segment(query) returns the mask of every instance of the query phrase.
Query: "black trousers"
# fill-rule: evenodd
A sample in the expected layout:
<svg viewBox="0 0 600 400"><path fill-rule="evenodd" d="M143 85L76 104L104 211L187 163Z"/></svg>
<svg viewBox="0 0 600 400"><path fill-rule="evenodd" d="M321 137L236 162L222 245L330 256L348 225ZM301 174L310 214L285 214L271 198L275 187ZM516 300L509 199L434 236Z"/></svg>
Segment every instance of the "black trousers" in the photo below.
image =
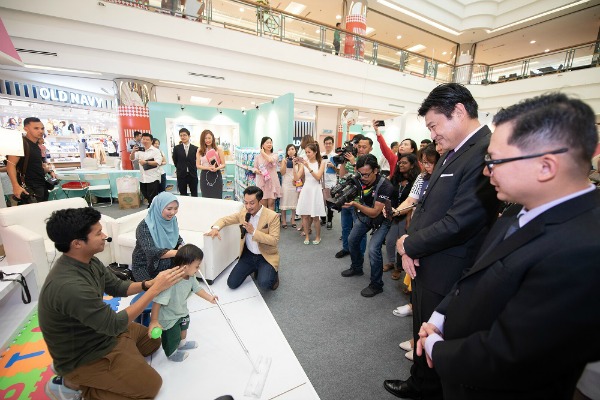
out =
<svg viewBox="0 0 600 400"><path fill-rule="evenodd" d="M179 193L183 196L187 196L188 192L187 190L189 185L191 197L198 197L198 175L191 175L190 173L186 173L185 177L177 177L177 184Z"/></svg>
<svg viewBox="0 0 600 400"><path fill-rule="evenodd" d="M418 277L412 281L412 299L413 321L413 336L415 343L415 348L419 338L418 333L423 322L427 322L435 309L441 302L444 296L424 288ZM411 375L408 380L408 384L422 393L424 399L443 399L442 388L440 379L436 371L428 366L425 354L420 357L414 351L414 362L411 368Z"/></svg>
<svg viewBox="0 0 600 400"><path fill-rule="evenodd" d="M160 187L160 181L157 181L159 180L148 183L141 183L140 181L140 189L143 196L145 198L148 200L148 207L149 207L154 197L158 195Z"/></svg>
<svg viewBox="0 0 600 400"><path fill-rule="evenodd" d="M21 205L48 201L49 197L49 193L44 184L37 184L27 183L25 185L30 196L26 199L23 198L16 203L19 205Z"/></svg>

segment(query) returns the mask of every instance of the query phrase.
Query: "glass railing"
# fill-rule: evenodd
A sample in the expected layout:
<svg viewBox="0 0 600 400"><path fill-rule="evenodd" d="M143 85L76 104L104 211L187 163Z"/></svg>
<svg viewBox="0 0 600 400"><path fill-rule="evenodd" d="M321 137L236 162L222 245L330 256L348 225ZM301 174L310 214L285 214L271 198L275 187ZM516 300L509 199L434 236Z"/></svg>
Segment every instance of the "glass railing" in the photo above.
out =
<svg viewBox="0 0 600 400"><path fill-rule="evenodd" d="M375 41L367 37L340 30L341 36L340 56L426 78L441 82L456 82L466 84L491 84L511 81L563 71L594 67L600 65L600 42L596 41L533 56L490 65L473 63L461 65L452 65L442 61L426 57L388 44ZM333 39L336 28L282 11L243 0L206 0L199 2L188 0L185 10L177 6L178 0L165 1L172 7L162 8L162 0L105 0L107 1L168 14L259 36L266 37L323 52L334 54Z"/></svg>

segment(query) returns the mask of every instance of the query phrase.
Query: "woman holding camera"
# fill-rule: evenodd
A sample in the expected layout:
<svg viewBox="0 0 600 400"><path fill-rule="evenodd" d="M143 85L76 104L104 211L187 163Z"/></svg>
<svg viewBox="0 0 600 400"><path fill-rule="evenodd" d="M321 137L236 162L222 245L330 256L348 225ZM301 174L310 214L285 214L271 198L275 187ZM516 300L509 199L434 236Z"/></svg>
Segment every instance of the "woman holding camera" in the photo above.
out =
<svg viewBox="0 0 600 400"><path fill-rule="evenodd" d="M200 145L197 151L196 162L196 167L201 170L200 177L200 185L202 197L211 198L222 199L223 183L221 170L225 168L225 159L223 151L216 143L214 135L211 130L204 130L201 134L200 141Z"/></svg>
<svg viewBox="0 0 600 400"><path fill-rule="evenodd" d="M295 162L305 166L300 170L300 174L305 176L304 185L300 193L296 210L297 214L302 216L302 222L304 234L304 245L310 244L310 229L311 223L314 224L316 237L311 243L317 245L321 242L320 230L321 232L320 217L326 216L322 187L320 182L325 170L326 163L322 161L317 142L306 145L305 151L307 158L296 158Z"/></svg>
<svg viewBox="0 0 600 400"><path fill-rule="evenodd" d="M281 186L277 172L277 163L278 159L277 154L273 152L273 143L271 137L262 137L260 146L261 150L259 155L254 159L254 171L256 174L256 186L260 188L263 192L263 197L261 201L262 205L272 210L275 210L275 200L281 197Z"/></svg>

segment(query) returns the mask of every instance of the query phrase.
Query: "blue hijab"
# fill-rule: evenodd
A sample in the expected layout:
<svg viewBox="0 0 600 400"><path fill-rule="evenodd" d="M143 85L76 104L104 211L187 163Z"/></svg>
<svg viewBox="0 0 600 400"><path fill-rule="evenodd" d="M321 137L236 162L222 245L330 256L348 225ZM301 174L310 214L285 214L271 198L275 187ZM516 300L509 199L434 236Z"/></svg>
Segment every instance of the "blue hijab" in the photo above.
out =
<svg viewBox="0 0 600 400"><path fill-rule="evenodd" d="M173 194L166 192L160 192L153 200L146 216L145 220L155 244L159 248L174 249L177 244L179 236L179 230L176 215L170 221L163 218L162 215L163 210L172 202L178 200Z"/></svg>

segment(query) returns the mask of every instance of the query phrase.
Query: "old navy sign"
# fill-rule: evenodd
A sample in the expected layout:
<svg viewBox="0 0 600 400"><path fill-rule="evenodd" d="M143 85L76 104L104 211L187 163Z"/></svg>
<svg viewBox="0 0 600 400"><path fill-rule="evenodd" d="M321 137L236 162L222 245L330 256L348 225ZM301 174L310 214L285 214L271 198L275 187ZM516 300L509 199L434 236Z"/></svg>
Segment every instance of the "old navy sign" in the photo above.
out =
<svg viewBox="0 0 600 400"><path fill-rule="evenodd" d="M80 92L77 92L35 84L4 80L0 86L0 93L7 95L27 99L32 99L41 100L54 103L61 103L71 105L107 109L114 109L114 102L103 97L93 95Z"/></svg>

